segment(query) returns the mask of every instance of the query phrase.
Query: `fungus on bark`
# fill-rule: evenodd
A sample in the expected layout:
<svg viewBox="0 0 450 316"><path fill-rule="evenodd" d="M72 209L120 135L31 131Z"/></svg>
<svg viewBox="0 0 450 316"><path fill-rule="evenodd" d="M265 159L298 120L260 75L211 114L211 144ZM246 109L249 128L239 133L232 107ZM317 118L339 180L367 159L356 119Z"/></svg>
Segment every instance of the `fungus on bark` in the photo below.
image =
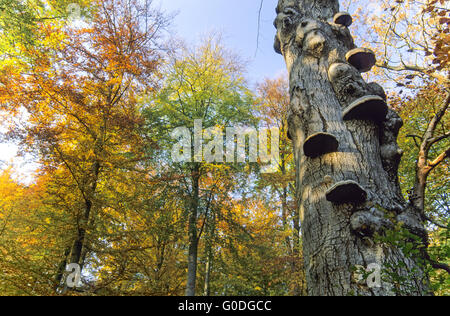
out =
<svg viewBox="0 0 450 316"><path fill-rule="evenodd" d="M351 282L351 267L377 261L381 265L403 262L410 271L417 271L407 284L399 286L407 293L427 294L426 274L414 260L406 257L398 247L388 247L382 244L368 244L364 242L374 233L390 227L390 223L372 209L374 205L379 205L393 218L397 217L413 230L415 225L406 212L408 205L404 199L398 184L397 170L400 153L396 140L401 122L393 110L388 108L384 89L376 83L367 83L360 73L368 71L375 65L376 57L370 49L356 48L348 27L350 17L344 14L339 15L339 2L335 0L279 0L277 8L275 50L283 55L289 73L291 98L288 118L289 134L292 139L296 171L297 195L303 230L303 245L308 292L311 295L390 295L389 287L369 290ZM336 145L338 139L338 147L332 155L320 155ZM416 230L422 225L418 219ZM309 159L312 155L322 159ZM400 271L404 278L407 274Z"/></svg>
<svg viewBox="0 0 450 316"><path fill-rule="evenodd" d="M346 55L346 60L353 66L361 72L367 72L371 70L372 68L376 63L376 58L374 53L372 50L365 48L357 48L350 50Z"/></svg>
<svg viewBox="0 0 450 316"><path fill-rule="evenodd" d="M350 180L342 181L337 183L330 188L326 193L326 198L327 200L336 204L351 203L362 203L366 201L367 197L367 193L357 182Z"/></svg>
<svg viewBox="0 0 450 316"><path fill-rule="evenodd" d="M343 112L343 120L371 120L375 122L381 122L385 119L388 112L388 107L385 101L379 96L372 95L368 95L360 98L355 101L346 108Z"/></svg>
<svg viewBox="0 0 450 316"><path fill-rule="evenodd" d="M338 150L339 145L338 141L334 135L327 133L321 132L312 135L306 139L303 147L305 155L311 158L315 158L323 155L328 153L335 152Z"/></svg>
<svg viewBox="0 0 450 316"><path fill-rule="evenodd" d="M348 12L339 12L334 16L333 21L336 25L337 24L347 27L351 26L351 25L353 22L353 20L351 16Z"/></svg>

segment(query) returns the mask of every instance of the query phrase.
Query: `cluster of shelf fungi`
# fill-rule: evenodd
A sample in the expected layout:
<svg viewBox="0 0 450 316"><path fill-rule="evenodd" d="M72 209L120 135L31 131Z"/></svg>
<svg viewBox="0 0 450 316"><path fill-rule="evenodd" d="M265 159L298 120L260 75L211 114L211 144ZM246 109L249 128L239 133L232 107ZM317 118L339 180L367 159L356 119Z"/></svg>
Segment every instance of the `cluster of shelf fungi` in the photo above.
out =
<svg viewBox="0 0 450 316"><path fill-rule="evenodd" d="M288 125L288 138L292 140L297 171L296 178L299 189L297 193L303 224L305 267L309 294L315 295L347 295L349 289L358 295L391 295L390 284L377 289L370 289L354 281L349 272L353 266L374 262L382 266L388 263L404 262L408 269L420 269L414 259L408 258L397 248L378 242L374 237L400 225L427 242L427 236L419 211L413 204L406 201L402 195L398 179L398 168L403 153L396 142L403 121L393 109L388 107L386 93L379 84L363 80L363 74L371 70L376 64L375 53L369 49L356 47L349 28L354 20L348 12L339 12L339 0L279 0L276 10L277 16L273 24L277 30L274 43L275 51L284 57L289 75L290 105L287 117ZM421 293L427 292L427 285L415 281L411 285ZM345 248L345 253L336 250ZM400 272L406 276L407 270Z"/></svg>
<svg viewBox="0 0 450 316"><path fill-rule="evenodd" d="M345 56L345 60L331 60L328 72L328 77L342 107L342 121L359 120L371 121L380 126L380 144L383 166L392 182L398 183L397 176L398 166L403 153L398 146L396 140L403 122L396 112L390 109L387 104L387 99L384 89L376 83L368 83L363 79L361 74L370 71L376 63L376 58L374 52L366 48L350 47ZM367 202L368 193L360 184L353 180L344 180L333 184L326 192L326 199L330 202L336 204L350 203L355 204L363 204ZM392 222L385 219L385 213L373 207L369 213L363 211L353 214L351 221L352 230L356 233L367 236L392 226ZM304 154L311 159L318 158L328 153L339 152L339 142L336 136L331 133L323 131L318 131L306 137L303 147ZM330 27L346 37L352 37L347 29L353 22L351 15L346 12L339 12L334 17ZM424 235L419 219L414 218L410 212L403 212L396 218L403 222L412 231L419 235ZM318 57L322 52L319 44L324 40L319 32L313 34L304 45L313 47L309 52ZM281 54L280 44L276 38L275 50ZM310 31L306 25L304 33ZM310 20L309 24L316 22ZM313 28L317 26L309 26Z"/></svg>
<svg viewBox="0 0 450 316"><path fill-rule="evenodd" d="M364 48L355 48L348 51L346 58L347 63L341 62L334 62L329 68L328 74L330 81L343 108L343 120L370 120L380 123L385 119L388 113L388 107L386 101L386 96L383 89L375 83L367 84L361 76L361 73L370 71L376 62L375 54L370 49ZM326 193L326 197L328 201L338 204L349 203L364 203L367 198L367 191L356 182L352 180L337 182ZM339 148L339 140L332 134L324 132L319 132L311 135L307 138L303 146L304 154L311 158L317 158L328 153L337 152ZM346 12L339 12L334 17L333 22L338 25L349 27L352 23L352 18L350 14Z"/></svg>

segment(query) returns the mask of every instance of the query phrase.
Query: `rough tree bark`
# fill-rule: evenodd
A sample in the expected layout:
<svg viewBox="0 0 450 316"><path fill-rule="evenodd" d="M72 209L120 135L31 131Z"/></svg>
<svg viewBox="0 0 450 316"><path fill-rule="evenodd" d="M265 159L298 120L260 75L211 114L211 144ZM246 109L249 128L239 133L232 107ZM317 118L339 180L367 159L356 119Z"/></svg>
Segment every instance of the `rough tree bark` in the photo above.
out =
<svg viewBox="0 0 450 316"><path fill-rule="evenodd" d="M401 293L412 295L428 295L428 278L414 257L405 256L401 249L374 239L375 232L381 234L401 220L408 229L426 239L426 233L421 219L415 216L414 207L406 202L401 193L397 176L398 166L402 154L396 140L403 120L387 106L384 90L375 83L366 83L360 73L369 71L376 61L372 52L366 49L356 48L348 28L352 20L349 14L339 12L339 0L280 0L277 8L275 50L284 56L289 73L291 101L289 119L289 135L293 142L296 167L297 195L302 224L303 244L308 291L308 295L390 295ZM380 287L371 287L355 278L354 268L358 266L366 267L374 262L381 267L402 265L397 272L407 280L401 283L383 281Z"/></svg>

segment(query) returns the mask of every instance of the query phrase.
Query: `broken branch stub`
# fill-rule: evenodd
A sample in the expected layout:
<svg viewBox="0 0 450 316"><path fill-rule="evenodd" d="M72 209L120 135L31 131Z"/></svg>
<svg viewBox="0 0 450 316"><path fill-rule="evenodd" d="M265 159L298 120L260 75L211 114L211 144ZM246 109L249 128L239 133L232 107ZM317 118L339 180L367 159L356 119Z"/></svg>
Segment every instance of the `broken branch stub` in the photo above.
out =
<svg viewBox="0 0 450 316"><path fill-rule="evenodd" d="M366 210L358 211L352 214L350 221L352 232L360 236L367 237L373 237L375 233L382 234L385 230L393 228L393 224L390 220L386 218L386 214L376 208L371 208L370 210Z"/></svg>
<svg viewBox="0 0 450 316"><path fill-rule="evenodd" d="M355 119L364 120L371 120L378 123L385 119L387 112L386 95L382 87L375 83L366 83L357 69L346 63L338 62L333 64L329 67L328 76L338 99L344 108L343 120Z"/></svg>

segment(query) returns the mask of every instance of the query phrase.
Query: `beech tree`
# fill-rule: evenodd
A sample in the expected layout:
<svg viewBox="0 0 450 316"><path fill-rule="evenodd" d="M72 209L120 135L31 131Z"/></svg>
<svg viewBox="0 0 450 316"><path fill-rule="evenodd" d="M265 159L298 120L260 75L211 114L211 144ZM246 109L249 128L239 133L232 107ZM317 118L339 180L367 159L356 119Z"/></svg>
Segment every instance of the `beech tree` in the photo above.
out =
<svg viewBox="0 0 450 316"><path fill-rule="evenodd" d="M52 53L42 52L33 46L29 48L29 54L35 56L29 73L24 73L12 63L3 63L0 72L0 109L12 114L25 110L30 118L22 128L13 126L8 135L21 141L24 148L34 149L38 152L43 172L51 173L56 184L51 190L55 197L62 188L68 189L61 197L60 207L71 213L73 225L72 230L75 236L69 240L59 265L56 280L57 286L61 282L66 264L76 263L83 267L91 252L91 242L97 238L88 236L95 230L96 218L105 205L101 201L101 183L116 170L124 168L146 159L140 149L146 146L145 141L136 131L142 123L138 109L139 96L154 90L159 79L158 71L162 60L158 47L160 31L167 23L166 18L158 11L150 7L151 2L112 0L97 2L92 23L83 28L73 28L63 29L41 25Z"/></svg>
<svg viewBox="0 0 450 316"><path fill-rule="evenodd" d="M366 83L360 73L369 72L376 62L375 54L369 49L356 47L348 27L352 24L352 17L347 13L339 11L339 2L335 0L280 0L277 7L275 50L284 56L290 77L290 92L289 133L293 143L296 167L297 195L302 222L303 244L308 291L309 295L422 295L429 294L429 283L422 249L427 240L420 209L413 203L405 201L401 193L397 173L402 153L397 144L397 137L403 121L387 104L385 91L377 83ZM374 286L357 277L360 266L366 269L374 264L383 272L381 284ZM403 232L396 235L392 231Z"/></svg>
<svg viewBox="0 0 450 316"><path fill-rule="evenodd" d="M249 107L253 102L253 96L246 86L243 74L244 67L237 56L231 53L222 45L219 37L213 35L202 42L198 47L181 49L181 53L175 52L170 55L170 62L167 67L164 85L147 113L148 120L159 126L166 138L170 137L168 131L174 131L178 128L184 128L184 133L173 137L188 136L191 152L182 152L189 157L185 160L168 162L171 170L176 170L182 179L178 184L180 194L184 197L189 239L188 245L186 296L194 296L196 292L199 244L206 227L208 219L213 213L218 199L217 194L226 196L229 191L224 184L234 172L234 167L223 164L225 156L216 147L208 149L207 144L212 138L219 139L219 144L225 144L220 130L233 125L252 123ZM176 142L173 138L163 141L161 136L160 147L168 152L172 151ZM207 153L211 156L214 150L214 161L206 158ZM200 120L202 125L194 124L195 120ZM198 135L204 137L202 141Z"/></svg>
<svg viewBox="0 0 450 316"><path fill-rule="evenodd" d="M449 248L448 215L450 211L448 173L449 139L449 106L448 3L443 0L372 0L378 6L374 17L349 7L354 16L339 10L338 0L279 0L275 49L285 57L290 79L265 80L251 92L245 79L244 65L214 36L199 44L177 50L163 42L163 31L170 17L151 7L151 0L74 0L90 18L71 25L67 19L70 0L0 0L0 139L21 141L20 150L35 154L37 170L26 184L17 178L17 165L0 172L0 295L225 295L303 295L308 290L309 295L407 295L448 294ZM254 148L251 141L242 143L236 129L243 126L280 128L278 166L269 173L261 172L266 165L260 146L260 158L245 159L238 149ZM66 293L66 264L78 263L82 272L82 285ZM370 77L392 89L388 99L381 85L366 82ZM236 133L231 140L221 133L231 126ZM370 36L353 40L349 30L353 18L352 33L359 37L371 30ZM368 2L344 0L358 6ZM275 143L268 141L272 157Z"/></svg>
<svg viewBox="0 0 450 316"><path fill-rule="evenodd" d="M446 160L436 160L435 157L442 157L442 153L446 151L450 145L449 140L442 137L448 129L450 116L446 113L439 122L435 123L434 137L436 141L430 146L427 152L428 157L425 161L434 167L426 169L426 179L423 183L427 185L421 197L413 195L419 179L418 174L421 174L423 164L418 168L419 157L425 154L421 149L425 140L423 136L429 134L430 120L435 121L446 93L437 85L428 84L411 96L405 96L397 95L390 98L392 105L398 110L400 115L405 121L405 125L401 130L399 137L399 144L405 152L399 169L399 176L404 196L412 199L411 203L416 203L424 206L422 216L429 222L426 226L429 236L429 243L427 251L429 257L428 261L433 269L430 273L430 279L435 295L445 294L446 285L450 279L448 264L449 231L450 198L448 194L450 190L450 184L448 180L449 166Z"/></svg>

